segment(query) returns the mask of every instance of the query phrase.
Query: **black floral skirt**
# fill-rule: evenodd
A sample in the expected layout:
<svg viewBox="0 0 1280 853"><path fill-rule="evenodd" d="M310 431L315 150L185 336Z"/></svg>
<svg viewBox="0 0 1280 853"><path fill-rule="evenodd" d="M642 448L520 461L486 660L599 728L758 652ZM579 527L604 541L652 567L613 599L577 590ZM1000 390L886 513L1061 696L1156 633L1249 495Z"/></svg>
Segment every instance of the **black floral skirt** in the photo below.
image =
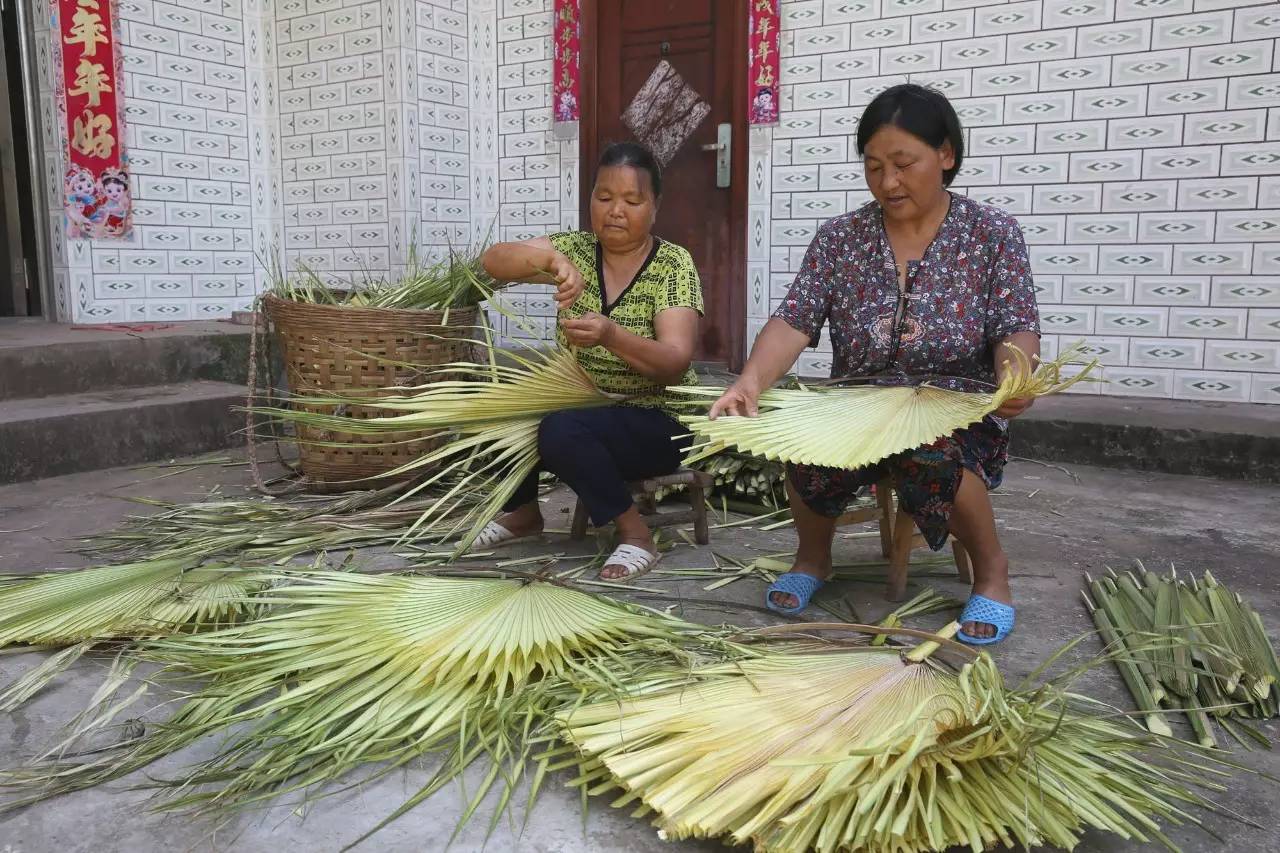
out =
<svg viewBox="0 0 1280 853"><path fill-rule="evenodd" d="M790 482L807 507L819 515L834 518L842 514L859 491L889 477L893 478L902 508L909 512L931 548L938 551L945 545L949 532L949 520L965 468L980 477L989 490L999 487L1008 457L1008 438L1006 422L989 417L971 427L964 428L924 446L889 457L873 466L852 470L803 465L787 465Z"/></svg>

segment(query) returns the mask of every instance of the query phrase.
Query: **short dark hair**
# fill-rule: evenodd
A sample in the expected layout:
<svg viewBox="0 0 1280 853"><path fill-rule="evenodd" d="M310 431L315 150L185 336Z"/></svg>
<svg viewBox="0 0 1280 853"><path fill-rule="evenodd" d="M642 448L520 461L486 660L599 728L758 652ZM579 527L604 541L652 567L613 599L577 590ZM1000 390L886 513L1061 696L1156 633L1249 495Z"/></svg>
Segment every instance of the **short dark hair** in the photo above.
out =
<svg viewBox="0 0 1280 853"><path fill-rule="evenodd" d="M621 142L608 145L604 150L597 165L596 178L602 168L621 166L627 166L647 172L655 198L661 196L661 169L652 152L643 145L633 142Z"/></svg>
<svg viewBox="0 0 1280 853"><path fill-rule="evenodd" d="M900 84L889 88L877 95L865 109L858 125L856 141L857 152L861 157L873 134L886 125L900 128L937 149L950 142L955 158L954 165L943 173L943 185L949 187L961 167L964 150L963 134L959 118L946 96L939 91L915 84Z"/></svg>

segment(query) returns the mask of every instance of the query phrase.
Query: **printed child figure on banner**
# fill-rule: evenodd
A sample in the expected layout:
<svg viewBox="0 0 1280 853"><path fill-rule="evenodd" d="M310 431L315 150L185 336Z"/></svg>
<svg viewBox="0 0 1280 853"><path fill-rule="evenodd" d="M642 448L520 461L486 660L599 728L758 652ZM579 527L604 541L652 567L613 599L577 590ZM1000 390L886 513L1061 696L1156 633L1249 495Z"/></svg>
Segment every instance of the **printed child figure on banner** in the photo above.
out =
<svg viewBox="0 0 1280 853"><path fill-rule="evenodd" d="M757 92L750 106L749 122L753 125L765 125L777 123L779 119L777 102L772 89L768 87L761 87Z"/></svg>
<svg viewBox="0 0 1280 853"><path fill-rule="evenodd" d="M65 209L69 239L123 238L128 232L131 224L131 198L128 173L118 167L107 167L96 182L88 168L73 164L68 170L64 179Z"/></svg>

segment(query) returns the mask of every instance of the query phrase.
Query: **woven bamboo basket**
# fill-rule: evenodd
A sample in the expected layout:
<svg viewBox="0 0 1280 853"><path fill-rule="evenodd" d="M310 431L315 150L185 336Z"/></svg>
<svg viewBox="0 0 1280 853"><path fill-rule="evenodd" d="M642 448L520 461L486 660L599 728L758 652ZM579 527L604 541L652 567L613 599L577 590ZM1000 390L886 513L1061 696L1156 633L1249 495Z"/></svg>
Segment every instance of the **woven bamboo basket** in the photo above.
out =
<svg viewBox="0 0 1280 853"><path fill-rule="evenodd" d="M395 396L395 388L427 384L447 377L430 371L453 362L474 360L474 337L479 309L472 307L437 311L350 307L302 303L267 295L262 304L280 340L289 388L295 396L313 393L363 397ZM412 440L421 433L406 432L364 436L297 426L300 468L312 487L329 492L389 485L393 479L378 476L412 461L440 444L435 440ZM341 414L359 419L386 416L389 412L372 407L347 405ZM308 411L333 413L334 406L305 406ZM316 441L339 443L351 446L323 446Z"/></svg>

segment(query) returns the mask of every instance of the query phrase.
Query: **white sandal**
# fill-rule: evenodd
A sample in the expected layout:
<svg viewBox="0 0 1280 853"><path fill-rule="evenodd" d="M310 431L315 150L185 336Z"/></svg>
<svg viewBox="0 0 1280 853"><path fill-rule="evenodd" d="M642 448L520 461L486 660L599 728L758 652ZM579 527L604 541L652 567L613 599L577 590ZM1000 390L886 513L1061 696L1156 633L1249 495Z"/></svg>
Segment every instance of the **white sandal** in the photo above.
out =
<svg viewBox="0 0 1280 853"><path fill-rule="evenodd" d="M616 577L605 578L601 572L599 579L609 581L626 581L639 577L654 568L661 558L660 554L652 553L641 547L629 544L622 544L617 546L607 561L604 568L615 566L624 568L624 574Z"/></svg>
<svg viewBox="0 0 1280 853"><path fill-rule="evenodd" d="M526 540L539 539L543 536L542 532L532 534L518 535L495 521L490 521L478 534L472 544L470 551L483 550L503 546Z"/></svg>

